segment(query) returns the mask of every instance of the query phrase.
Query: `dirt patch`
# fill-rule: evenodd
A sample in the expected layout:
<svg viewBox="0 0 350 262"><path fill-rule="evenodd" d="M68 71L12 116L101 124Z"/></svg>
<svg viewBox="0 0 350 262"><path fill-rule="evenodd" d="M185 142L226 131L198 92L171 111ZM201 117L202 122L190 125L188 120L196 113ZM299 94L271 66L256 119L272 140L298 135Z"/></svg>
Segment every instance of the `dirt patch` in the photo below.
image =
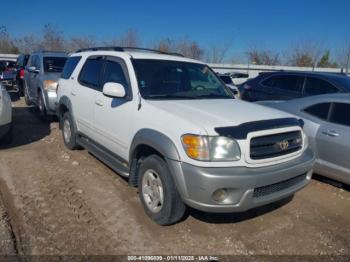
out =
<svg viewBox="0 0 350 262"><path fill-rule="evenodd" d="M7 194L5 202L14 225L19 254L85 254L237 254L350 254L350 192L315 180L291 200L239 214L209 214L191 210L188 217L181 223L167 227L161 227L154 224L144 213L135 189L128 186L125 180L84 150L70 151L65 149L57 123L43 123L35 116L35 110L24 106L23 101L15 101L14 119L15 141L8 147L0 149L0 168L1 190Z"/></svg>

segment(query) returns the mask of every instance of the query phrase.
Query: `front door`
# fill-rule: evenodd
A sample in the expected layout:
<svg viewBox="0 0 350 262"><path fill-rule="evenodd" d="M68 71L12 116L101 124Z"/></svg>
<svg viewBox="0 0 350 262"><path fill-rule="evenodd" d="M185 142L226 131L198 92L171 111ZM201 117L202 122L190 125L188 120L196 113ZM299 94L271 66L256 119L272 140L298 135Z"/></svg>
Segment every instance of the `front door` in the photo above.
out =
<svg viewBox="0 0 350 262"><path fill-rule="evenodd" d="M128 159L128 147L131 143L130 139L131 135L130 136L132 121L132 114L137 111L137 105L131 101L131 88L126 66L124 62L121 58L113 57L106 57L101 82L101 86L108 82L112 82L121 84L125 87L126 95L124 98L114 98L108 97L103 94L102 90L96 94L95 99L94 124L93 128L96 135L97 142L123 159Z"/></svg>

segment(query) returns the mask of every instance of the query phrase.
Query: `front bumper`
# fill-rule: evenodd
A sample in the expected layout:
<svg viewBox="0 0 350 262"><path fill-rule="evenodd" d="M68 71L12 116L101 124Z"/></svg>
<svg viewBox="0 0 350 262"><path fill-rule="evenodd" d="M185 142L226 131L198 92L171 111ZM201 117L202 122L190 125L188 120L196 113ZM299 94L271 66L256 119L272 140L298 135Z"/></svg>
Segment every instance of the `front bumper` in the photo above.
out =
<svg viewBox="0 0 350 262"><path fill-rule="evenodd" d="M307 185L311 179L314 162L314 155L309 148L298 158L288 162L267 167L252 168L244 167L212 168L207 168L195 166L186 163L169 160L169 166L172 173L179 192L186 204L196 209L208 212L240 212L271 203L287 197L293 194ZM223 188L227 189L228 197L221 203L214 201L212 196L215 191Z"/></svg>

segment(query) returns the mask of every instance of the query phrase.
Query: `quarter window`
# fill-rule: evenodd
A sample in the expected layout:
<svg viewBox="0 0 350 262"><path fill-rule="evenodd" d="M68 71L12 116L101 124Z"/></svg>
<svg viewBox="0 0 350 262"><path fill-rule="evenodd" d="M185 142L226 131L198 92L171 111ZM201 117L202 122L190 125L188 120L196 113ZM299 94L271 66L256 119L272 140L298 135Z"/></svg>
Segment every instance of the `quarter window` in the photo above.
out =
<svg viewBox="0 0 350 262"><path fill-rule="evenodd" d="M78 79L81 84L92 88L101 91L100 85L99 84L99 80L102 67L104 61L100 58L89 58L91 59L87 59L81 71Z"/></svg>
<svg viewBox="0 0 350 262"><path fill-rule="evenodd" d="M308 77L306 81L305 89L305 93L308 95L314 95L332 93L338 93L339 91L338 89L328 82L321 79L312 77Z"/></svg>
<svg viewBox="0 0 350 262"><path fill-rule="evenodd" d="M311 115L319 118L325 120L329 119L328 118L330 106L330 103L321 103L305 108L307 109L304 109L305 112Z"/></svg>
<svg viewBox="0 0 350 262"><path fill-rule="evenodd" d="M344 103L334 103L333 105L332 112L331 110L330 122L343 125L350 126L350 119L349 114L350 108L350 104Z"/></svg>

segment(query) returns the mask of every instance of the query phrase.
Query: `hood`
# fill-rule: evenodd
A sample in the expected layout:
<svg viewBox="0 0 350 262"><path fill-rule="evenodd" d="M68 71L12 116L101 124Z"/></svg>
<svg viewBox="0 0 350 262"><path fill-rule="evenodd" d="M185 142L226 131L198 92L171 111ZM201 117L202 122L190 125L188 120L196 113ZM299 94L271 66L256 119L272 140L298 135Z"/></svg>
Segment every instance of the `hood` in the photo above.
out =
<svg viewBox="0 0 350 262"><path fill-rule="evenodd" d="M157 101L147 100L148 103L161 110L180 118L184 119L205 129L208 134L215 134L215 127L235 126L239 125L243 123L256 121L291 117L291 115L278 110L255 104L239 100L231 99L200 99L198 100L167 100Z"/></svg>

